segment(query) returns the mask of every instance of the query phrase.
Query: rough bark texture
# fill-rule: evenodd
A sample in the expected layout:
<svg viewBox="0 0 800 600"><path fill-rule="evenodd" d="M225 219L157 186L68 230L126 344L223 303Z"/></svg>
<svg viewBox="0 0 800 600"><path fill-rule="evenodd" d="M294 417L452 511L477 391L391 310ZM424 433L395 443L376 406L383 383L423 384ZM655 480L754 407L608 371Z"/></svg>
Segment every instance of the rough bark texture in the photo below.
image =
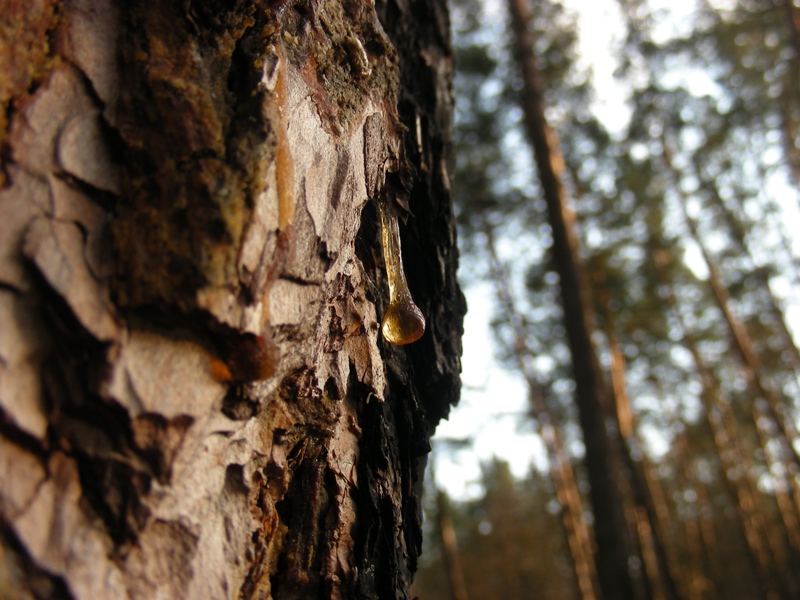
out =
<svg viewBox="0 0 800 600"><path fill-rule="evenodd" d="M6 597L125 598L406 598L420 548L419 495L429 436L457 398L463 299L455 281L456 254L449 179L452 55L444 0L167 2L80 0L21 2L0 0L0 136L3 177L0 201L0 587ZM408 212L401 231L410 288L428 322L427 333L411 347L386 345L377 326L388 299L374 202L379 198Z"/></svg>

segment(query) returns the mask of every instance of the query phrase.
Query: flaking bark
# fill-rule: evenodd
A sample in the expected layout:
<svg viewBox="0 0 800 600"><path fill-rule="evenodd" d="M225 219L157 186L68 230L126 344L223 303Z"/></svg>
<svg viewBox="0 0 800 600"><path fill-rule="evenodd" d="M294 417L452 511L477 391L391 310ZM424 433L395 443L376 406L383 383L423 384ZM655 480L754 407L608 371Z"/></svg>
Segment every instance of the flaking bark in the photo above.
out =
<svg viewBox="0 0 800 600"><path fill-rule="evenodd" d="M0 539L7 566L0 570L0 587L13 597L134 598L406 598L420 548L419 492L432 429L457 400L463 298L455 282L456 253L449 180L452 56L444 1L152 3L103 0L43 1L32 6L0 2L3 187L0 196ZM388 195L410 211L401 229L409 285L429 324L426 335L413 345L399 350L382 341L377 325L388 301L374 200ZM366 120L380 124L385 145L365 150ZM18 54L19 39L51 39Z"/></svg>

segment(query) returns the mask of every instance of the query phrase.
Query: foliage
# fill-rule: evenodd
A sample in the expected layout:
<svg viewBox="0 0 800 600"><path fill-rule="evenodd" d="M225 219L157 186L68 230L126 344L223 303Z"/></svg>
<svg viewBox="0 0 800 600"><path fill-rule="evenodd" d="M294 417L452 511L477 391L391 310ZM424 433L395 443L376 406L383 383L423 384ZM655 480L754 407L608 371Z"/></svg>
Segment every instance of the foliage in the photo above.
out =
<svg viewBox="0 0 800 600"><path fill-rule="evenodd" d="M577 216L583 264L592 284L597 346L603 366L610 368L613 344L618 343L624 359L624 381L636 428L628 449L665 497L658 523L684 597L757 598L770 590L787 599L799 591L800 548L791 528L800 521L800 444L792 435L797 425L800 360L786 315L796 314L800 284L798 252L786 222L798 218L800 83L799 10L790 3L767 0L702 0L685 16L642 0L619 0L622 28L616 78L627 94L630 117L624 130L611 130L597 117L593 76L579 59L576 15L554 0L534 2L535 51L546 88L547 120L557 131L566 168L562 179ZM478 274L488 277L485 227L491 227L521 319L515 326L500 307L494 322L499 358L509 368L516 368L520 327L551 412L565 425L572 461L582 482L580 432L575 425L574 390L562 319L576 318L559 307L558 281L547 258L551 239L540 188L522 128L520 86L505 25L488 1L460 0L453 7L457 57L457 144L456 199L462 246ZM553 561L556 548L570 569L565 543L557 543L559 523L547 510L558 506L549 483L537 473L521 483L510 481L499 463L484 471L485 498L457 506L462 549L475 598L494 597L477 583L488 580L501 587L509 559L496 563L497 556L514 556L516 582L531 558L546 566L536 588L543 597L572 597L576 592ZM476 533L497 501L518 519L516 530L491 520L491 534ZM747 536L760 521L766 562L760 563ZM435 557L420 575L420 590L434 589ZM744 510L739 492L751 485L756 505ZM752 351L750 358L735 334L737 320ZM538 533L526 541L520 521ZM513 585L497 597L514 597Z"/></svg>
<svg viewBox="0 0 800 600"><path fill-rule="evenodd" d="M548 600L577 598L567 555L564 536L558 524L557 505L553 503L551 486L544 475L533 470L523 481L516 481L506 463L496 460L483 466L483 485L487 493L477 500L452 505L465 581L471 598L506 600L531 598L531 590L536 590L536 597ZM424 555L427 559L416 582L416 592L423 598L445 598L448 594L441 553L434 543ZM436 532L431 531L427 539L435 539ZM435 509L430 507L432 518Z"/></svg>

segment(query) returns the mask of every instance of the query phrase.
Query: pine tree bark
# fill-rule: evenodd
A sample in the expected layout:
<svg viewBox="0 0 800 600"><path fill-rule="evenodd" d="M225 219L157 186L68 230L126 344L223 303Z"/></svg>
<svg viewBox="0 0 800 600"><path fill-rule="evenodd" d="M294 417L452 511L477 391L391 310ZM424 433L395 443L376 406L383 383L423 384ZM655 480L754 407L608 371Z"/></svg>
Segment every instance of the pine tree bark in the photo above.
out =
<svg viewBox="0 0 800 600"><path fill-rule="evenodd" d="M173 2L85 0L0 1L0 143L3 147L0 198L0 435L0 587L8 597L121 598L407 598L420 547L419 495L431 431L458 398L461 322L465 305L455 280L457 257L449 181L452 55L444 0ZM425 335L413 345L395 348L382 339L379 326L388 298L375 203L384 201L406 216L401 231L408 284L428 323Z"/></svg>

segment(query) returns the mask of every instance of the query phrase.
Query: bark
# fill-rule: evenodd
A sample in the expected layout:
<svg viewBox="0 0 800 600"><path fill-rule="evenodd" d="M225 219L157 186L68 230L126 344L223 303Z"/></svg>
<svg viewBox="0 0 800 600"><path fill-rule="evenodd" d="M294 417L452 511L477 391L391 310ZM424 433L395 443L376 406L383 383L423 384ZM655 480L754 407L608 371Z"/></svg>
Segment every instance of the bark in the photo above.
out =
<svg viewBox="0 0 800 600"><path fill-rule="evenodd" d="M613 414L612 401L592 341L592 334L595 328L588 283L580 265L577 239L574 229L574 215L569 206L561 180L564 164L558 150L556 135L546 122L542 92L543 88L533 52L534 40L529 26L530 16L527 0L508 0L516 59L523 80L522 103L526 132L533 149L553 237L551 252L553 267L559 276L566 331L571 353L580 423L586 449L585 461L591 489L590 494L595 520L596 551L595 558L602 595L607 600L634 598L634 584L628 566L629 557L633 555L632 542L624 517L622 498L616 479L621 473L619 458L612 455L611 443L607 434L607 422Z"/></svg>
<svg viewBox="0 0 800 600"><path fill-rule="evenodd" d="M0 202L0 546L8 568L0 569L0 588L11 597L117 598L408 598L421 538L419 497L432 428L458 399L461 322L465 306L455 280L457 258L449 181L452 57L445 1L413 0L212 3L73 0L28 3L0 0L0 133L3 181ZM406 216L400 228L410 291L427 319L427 333L411 347L390 347L379 333L389 294L381 256L377 201Z"/></svg>

